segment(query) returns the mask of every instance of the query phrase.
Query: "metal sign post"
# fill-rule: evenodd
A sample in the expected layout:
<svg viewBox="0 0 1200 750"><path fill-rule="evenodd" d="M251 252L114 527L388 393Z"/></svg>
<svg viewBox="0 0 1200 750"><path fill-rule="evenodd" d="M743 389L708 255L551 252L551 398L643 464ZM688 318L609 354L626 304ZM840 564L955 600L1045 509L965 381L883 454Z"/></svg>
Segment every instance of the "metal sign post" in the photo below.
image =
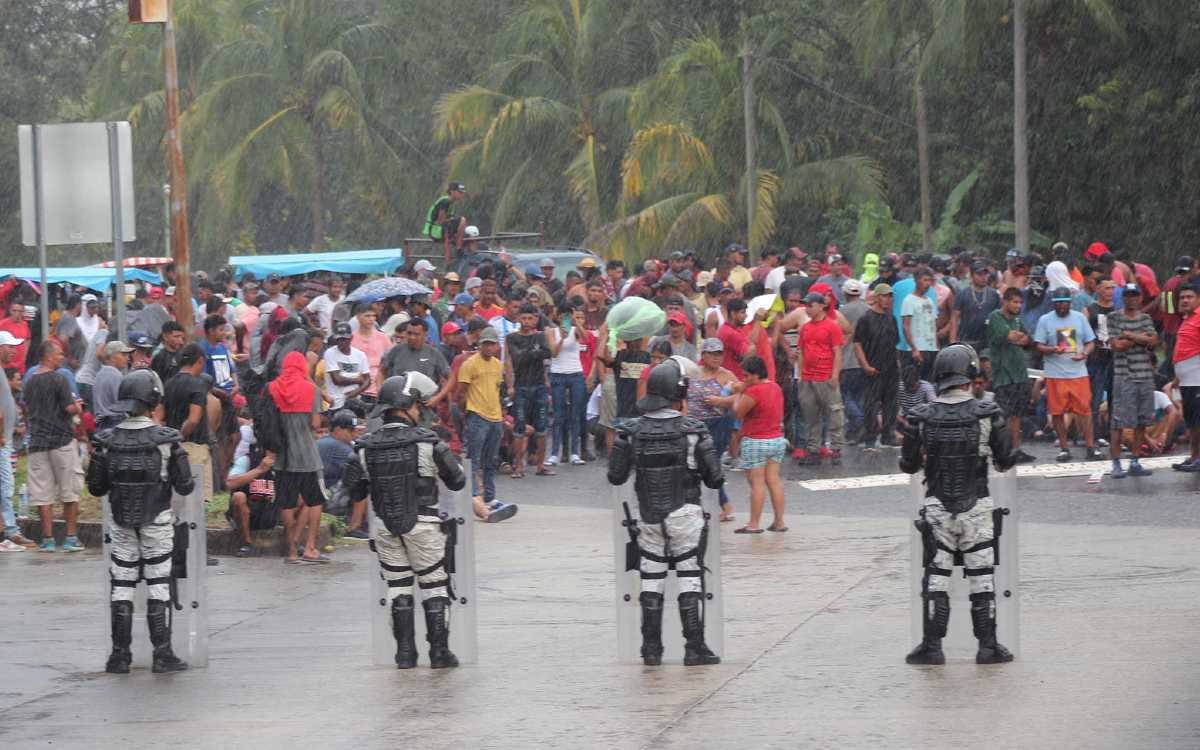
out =
<svg viewBox="0 0 1200 750"><path fill-rule="evenodd" d="M118 340L126 341L125 288L123 267L124 259L120 165L120 150L118 124L110 121L107 125L110 184L110 197L115 268L115 287L114 298Z"/></svg>
<svg viewBox="0 0 1200 750"><path fill-rule="evenodd" d="M44 210L41 131L41 126L33 125L31 134L33 158L33 189L36 241L40 271L40 287L39 303L41 326L41 340L46 341L49 336L49 304L47 284L47 267L46 246L44 225L45 221Z"/></svg>

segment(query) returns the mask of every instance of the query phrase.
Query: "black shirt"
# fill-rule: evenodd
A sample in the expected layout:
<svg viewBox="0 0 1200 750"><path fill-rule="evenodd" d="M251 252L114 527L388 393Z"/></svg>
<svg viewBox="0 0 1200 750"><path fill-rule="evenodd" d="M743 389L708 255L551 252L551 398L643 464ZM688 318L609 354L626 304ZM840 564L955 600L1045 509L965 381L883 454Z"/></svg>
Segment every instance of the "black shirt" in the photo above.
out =
<svg viewBox="0 0 1200 750"><path fill-rule="evenodd" d="M64 376L55 371L39 372L30 377L24 388L23 396L26 409L29 429L29 452L36 452L53 450L69 444L74 438L72 416L64 410L74 402L69 384Z"/></svg>
<svg viewBox="0 0 1200 750"><path fill-rule="evenodd" d="M861 344L869 365L883 373L895 372L898 368L896 348L899 338L895 317L890 313L880 313L871 308L864 313L857 323L853 333L854 341Z"/></svg>
<svg viewBox="0 0 1200 750"><path fill-rule="evenodd" d="M164 384L174 376L180 369L179 356L182 349L172 352L164 347L155 354L151 362L151 368L159 377Z"/></svg>
<svg viewBox="0 0 1200 750"><path fill-rule="evenodd" d="M538 332L527 334L512 332L505 338L508 349L508 354L511 359L514 377L514 385L519 386L529 386L540 385L545 382L545 369L544 362L550 358L550 352L544 333Z"/></svg>
<svg viewBox="0 0 1200 750"><path fill-rule="evenodd" d="M200 422L183 441L205 445L208 444L208 433L206 409L208 392L210 388L206 380L184 372L179 372L166 382L164 389L165 426L180 430L188 417L191 405L199 405L202 411Z"/></svg>
<svg viewBox="0 0 1200 750"><path fill-rule="evenodd" d="M973 285L968 284L961 292L956 293L954 307L960 314L958 330L958 341L975 344L985 340L986 321L991 312L999 308L1001 303L1000 294L994 289L985 286L982 292L977 291Z"/></svg>
<svg viewBox="0 0 1200 750"><path fill-rule="evenodd" d="M651 363L651 357L649 351L625 349L618 352L614 360L613 369L615 373L617 402L617 410L616 417L621 418L631 418L640 416L636 406L637 396L637 388L642 372Z"/></svg>
<svg viewBox="0 0 1200 750"><path fill-rule="evenodd" d="M1115 307L1104 307L1098 302L1094 302L1087 307L1086 312L1089 322L1096 337L1096 341L1092 352L1089 356L1087 362L1093 366L1103 366L1112 361L1113 357L1110 340L1107 318L1115 313Z"/></svg>

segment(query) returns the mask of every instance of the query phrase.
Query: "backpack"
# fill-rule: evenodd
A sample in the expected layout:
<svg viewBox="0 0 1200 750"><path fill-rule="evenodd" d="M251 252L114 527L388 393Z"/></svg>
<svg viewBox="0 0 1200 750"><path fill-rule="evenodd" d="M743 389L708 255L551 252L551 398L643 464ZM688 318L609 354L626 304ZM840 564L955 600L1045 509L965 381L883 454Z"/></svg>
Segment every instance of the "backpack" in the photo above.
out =
<svg viewBox="0 0 1200 750"><path fill-rule="evenodd" d="M262 393L257 399L251 412L256 443L263 451L275 452L277 461L281 461L286 447L283 437L282 415L268 390L264 388Z"/></svg>

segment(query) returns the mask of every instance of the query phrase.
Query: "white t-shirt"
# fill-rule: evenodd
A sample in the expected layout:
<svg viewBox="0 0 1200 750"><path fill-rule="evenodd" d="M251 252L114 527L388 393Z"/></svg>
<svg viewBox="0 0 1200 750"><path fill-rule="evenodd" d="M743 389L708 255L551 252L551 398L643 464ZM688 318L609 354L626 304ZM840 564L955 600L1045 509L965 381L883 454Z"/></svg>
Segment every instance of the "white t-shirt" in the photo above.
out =
<svg viewBox="0 0 1200 750"><path fill-rule="evenodd" d="M324 358L326 369L326 389L332 401L332 409L339 409L344 406L347 394L358 388L355 384L340 386L334 383L332 374L336 372L348 377L370 372L369 360L364 352L351 346L349 354L344 354L334 345L325 351Z"/></svg>
<svg viewBox="0 0 1200 750"><path fill-rule="evenodd" d="M322 294L311 300L306 309L316 314L320 328L327 333L331 333L332 319L332 315L334 308L340 299L336 301L331 299L328 294Z"/></svg>
<svg viewBox="0 0 1200 750"><path fill-rule="evenodd" d="M559 354L550 359L550 372L554 374L574 374L583 372L580 356L580 346L575 335L576 330L573 326L563 341ZM555 326L547 328L546 333L549 343L557 343L559 337L563 335L561 328Z"/></svg>
<svg viewBox="0 0 1200 750"><path fill-rule="evenodd" d="M504 345L507 335L512 332L518 331L521 323L508 320L504 315L500 314L492 318L489 322L490 326L496 330L499 339L501 358L501 362L505 361L506 350Z"/></svg>

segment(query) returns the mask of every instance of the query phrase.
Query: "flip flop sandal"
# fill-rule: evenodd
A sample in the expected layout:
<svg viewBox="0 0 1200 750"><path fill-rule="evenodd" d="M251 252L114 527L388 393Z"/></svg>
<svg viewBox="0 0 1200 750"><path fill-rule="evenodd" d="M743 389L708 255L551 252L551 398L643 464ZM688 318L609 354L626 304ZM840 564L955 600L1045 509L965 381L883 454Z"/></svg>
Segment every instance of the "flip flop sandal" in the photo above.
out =
<svg viewBox="0 0 1200 750"><path fill-rule="evenodd" d="M488 523L498 523L513 517L518 511L518 506L511 504L504 504L499 507L492 509L486 519L483 520Z"/></svg>
<svg viewBox="0 0 1200 750"><path fill-rule="evenodd" d="M521 471L514 470L511 474L511 478L516 479L521 479L525 478L525 473L522 469Z"/></svg>
<svg viewBox="0 0 1200 750"><path fill-rule="evenodd" d="M316 558L302 557L299 558L300 562L310 564L327 564L333 561L326 553L320 553Z"/></svg>
<svg viewBox="0 0 1200 750"><path fill-rule="evenodd" d="M301 564L301 558L288 559L290 558L285 558L283 563L290 565L296 565Z"/></svg>
<svg viewBox="0 0 1200 750"><path fill-rule="evenodd" d="M747 526L744 526L734 530L734 534L762 534L764 529L753 529Z"/></svg>
<svg viewBox="0 0 1200 750"><path fill-rule="evenodd" d="M736 517L731 514L729 515L719 517L719 521L723 523L726 522L732 522L736 520Z"/></svg>
<svg viewBox="0 0 1200 750"><path fill-rule="evenodd" d="M778 527L772 526L767 527L767 531L783 533L788 531L788 526Z"/></svg>
<svg viewBox="0 0 1200 750"><path fill-rule="evenodd" d="M555 471L543 468L536 470L536 476L556 476L557 474Z"/></svg>

